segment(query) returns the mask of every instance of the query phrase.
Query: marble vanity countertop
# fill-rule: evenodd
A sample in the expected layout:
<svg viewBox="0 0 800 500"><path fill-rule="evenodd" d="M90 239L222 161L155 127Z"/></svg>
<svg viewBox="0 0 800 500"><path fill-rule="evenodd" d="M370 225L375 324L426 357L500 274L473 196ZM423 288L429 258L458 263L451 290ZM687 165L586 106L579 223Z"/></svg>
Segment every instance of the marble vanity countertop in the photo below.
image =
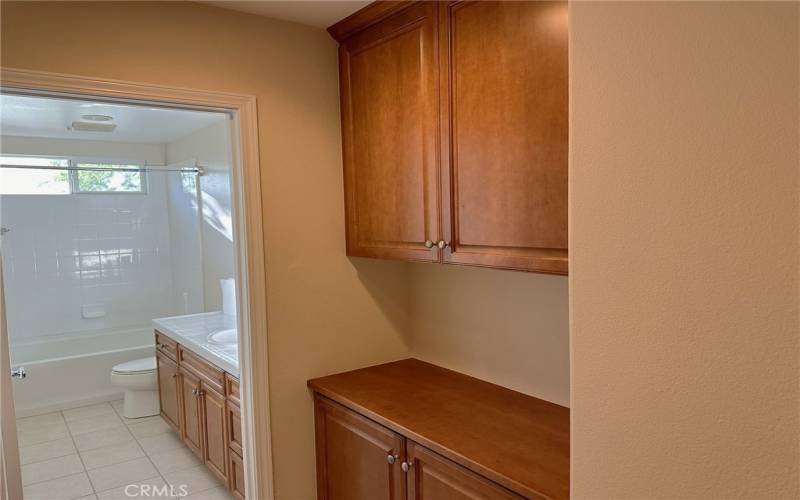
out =
<svg viewBox="0 0 800 500"><path fill-rule="evenodd" d="M182 345L212 364L238 378L240 374L239 368L238 345L234 344L216 344L208 341L209 335L221 330L237 328L235 316L222 315L220 311L153 319L152 324L156 330Z"/></svg>

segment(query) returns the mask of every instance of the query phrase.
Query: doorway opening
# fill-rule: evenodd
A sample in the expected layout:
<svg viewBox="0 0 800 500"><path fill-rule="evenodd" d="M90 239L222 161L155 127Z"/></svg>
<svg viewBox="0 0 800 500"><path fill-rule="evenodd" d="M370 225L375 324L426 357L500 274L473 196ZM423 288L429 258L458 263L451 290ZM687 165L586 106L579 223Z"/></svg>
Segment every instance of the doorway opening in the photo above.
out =
<svg viewBox="0 0 800 500"><path fill-rule="evenodd" d="M71 91L49 89L32 81L40 76L15 73L26 85L8 84L5 71L0 99L0 251L3 269L5 333L12 372L20 482L25 499L72 487L76 497L119 490L131 497L164 493L183 496L216 489L220 495L270 498L272 492L259 488L261 464L269 464L268 430L256 438L254 422L265 420L266 398L252 396L252 348L265 349L263 316L252 296L264 297L260 204L255 207L244 183L256 168L249 120L253 99L128 84L128 95L91 84L97 92L85 93L86 80L63 76ZM9 487L14 480L14 460L7 459L11 442L4 433L3 452Z"/></svg>

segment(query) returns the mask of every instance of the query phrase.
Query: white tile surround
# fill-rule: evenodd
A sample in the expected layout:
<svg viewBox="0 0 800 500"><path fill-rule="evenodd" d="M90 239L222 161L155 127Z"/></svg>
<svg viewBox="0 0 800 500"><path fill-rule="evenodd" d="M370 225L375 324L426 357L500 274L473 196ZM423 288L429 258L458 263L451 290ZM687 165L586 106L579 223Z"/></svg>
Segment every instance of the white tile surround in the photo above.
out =
<svg viewBox="0 0 800 500"><path fill-rule="evenodd" d="M125 326L147 324L150 318L161 316L172 311L169 235L165 181L153 174L149 194L84 195L2 195L1 223L11 231L2 237L9 331L12 341L65 333L119 328ZM82 305L103 304L106 310L104 317L89 319L82 317Z"/></svg>
<svg viewBox="0 0 800 500"><path fill-rule="evenodd" d="M121 416L121 401L91 406L20 419L17 423L19 437L25 500L52 500L89 499L97 500L138 498L127 494L124 487L131 485L173 486L174 493L181 493L180 485L185 485L186 496L158 497L140 495L139 498L187 498L193 500L229 500L233 498L222 483L217 480L158 416L138 419L127 419ZM127 493L138 491L138 486L130 486Z"/></svg>

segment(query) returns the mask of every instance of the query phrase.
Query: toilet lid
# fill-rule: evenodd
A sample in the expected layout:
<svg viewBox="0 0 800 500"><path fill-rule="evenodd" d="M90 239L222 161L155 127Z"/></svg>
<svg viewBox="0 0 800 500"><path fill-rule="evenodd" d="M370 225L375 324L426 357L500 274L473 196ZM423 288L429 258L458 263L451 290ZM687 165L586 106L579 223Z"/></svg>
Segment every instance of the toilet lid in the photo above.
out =
<svg viewBox="0 0 800 500"><path fill-rule="evenodd" d="M149 357L133 360L116 365L112 368L112 372L124 374L131 374L151 372L156 370L156 357Z"/></svg>

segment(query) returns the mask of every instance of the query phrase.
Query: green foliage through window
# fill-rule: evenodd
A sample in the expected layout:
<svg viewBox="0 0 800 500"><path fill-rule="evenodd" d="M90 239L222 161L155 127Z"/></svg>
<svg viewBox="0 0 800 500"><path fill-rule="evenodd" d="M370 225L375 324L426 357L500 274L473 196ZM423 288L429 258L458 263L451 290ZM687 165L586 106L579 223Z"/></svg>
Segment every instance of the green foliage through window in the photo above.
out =
<svg viewBox="0 0 800 500"><path fill-rule="evenodd" d="M79 192L128 192L137 193L144 192L143 172L137 171L127 171L119 169L134 169L138 167L130 165L123 165L87 163L78 163L77 167L95 170L78 170L74 172L74 191Z"/></svg>

